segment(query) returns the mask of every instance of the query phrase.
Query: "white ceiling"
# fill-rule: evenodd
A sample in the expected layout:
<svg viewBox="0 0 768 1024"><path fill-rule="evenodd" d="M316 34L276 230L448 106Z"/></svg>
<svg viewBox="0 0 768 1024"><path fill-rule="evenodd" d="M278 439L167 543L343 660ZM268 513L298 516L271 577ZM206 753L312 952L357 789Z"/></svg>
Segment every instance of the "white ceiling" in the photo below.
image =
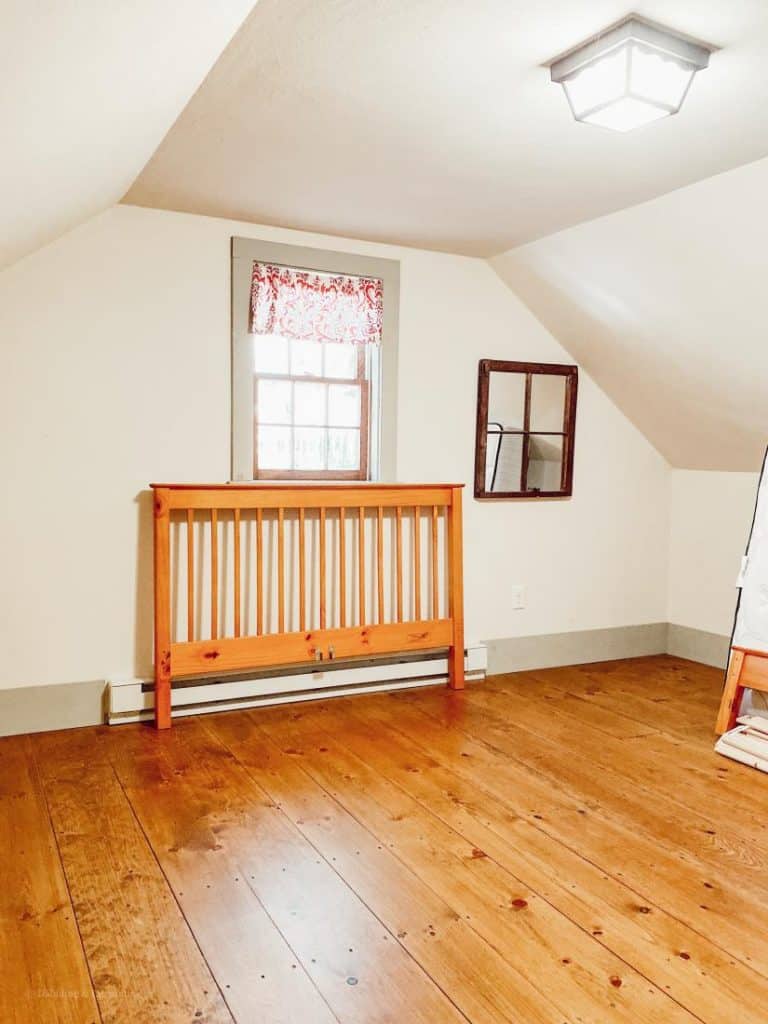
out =
<svg viewBox="0 0 768 1024"><path fill-rule="evenodd" d="M278 0L261 0L126 196L126 202L487 256L650 198L768 154L768 1L752 0L647 0L636 5L637 12L723 48L696 78L681 113L625 136L572 121L561 88L550 83L543 63L627 13L626 0Z"/></svg>
<svg viewBox="0 0 768 1024"><path fill-rule="evenodd" d="M545 238L495 258L493 267L674 467L758 471L768 435L768 258L765 245L768 234L768 158L643 204Z"/></svg>
<svg viewBox="0 0 768 1024"><path fill-rule="evenodd" d="M0 268L61 234L78 223L119 200L135 178L252 7L255 0L88 0L6 0L0 15L0 129L3 150L0 162Z"/></svg>

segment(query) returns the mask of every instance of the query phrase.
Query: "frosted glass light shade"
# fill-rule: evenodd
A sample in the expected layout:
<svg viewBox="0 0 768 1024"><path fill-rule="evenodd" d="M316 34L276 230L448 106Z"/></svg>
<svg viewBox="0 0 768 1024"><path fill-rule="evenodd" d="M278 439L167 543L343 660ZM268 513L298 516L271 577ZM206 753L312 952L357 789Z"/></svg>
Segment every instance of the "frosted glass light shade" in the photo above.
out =
<svg viewBox="0 0 768 1024"><path fill-rule="evenodd" d="M562 83L574 116L577 120L595 124L621 131L627 131L678 111L692 80L696 68L691 64L632 41L623 44L606 54L593 60L567 78Z"/></svg>
<svg viewBox="0 0 768 1024"><path fill-rule="evenodd" d="M552 80L562 84L575 119L621 132L625 132L677 112L682 104L696 71L708 64L709 48L688 41L633 16L556 62L551 66Z"/></svg>

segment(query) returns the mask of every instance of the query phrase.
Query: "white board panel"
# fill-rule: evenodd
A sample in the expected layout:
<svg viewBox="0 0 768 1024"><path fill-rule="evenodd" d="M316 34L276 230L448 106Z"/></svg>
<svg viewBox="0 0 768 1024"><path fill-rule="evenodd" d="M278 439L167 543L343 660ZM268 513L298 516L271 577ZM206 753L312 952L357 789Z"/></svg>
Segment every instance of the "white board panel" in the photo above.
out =
<svg viewBox="0 0 768 1024"><path fill-rule="evenodd" d="M741 590L735 618L732 645L768 652L768 476L764 459L759 485L752 527L740 580Z"/></svg>

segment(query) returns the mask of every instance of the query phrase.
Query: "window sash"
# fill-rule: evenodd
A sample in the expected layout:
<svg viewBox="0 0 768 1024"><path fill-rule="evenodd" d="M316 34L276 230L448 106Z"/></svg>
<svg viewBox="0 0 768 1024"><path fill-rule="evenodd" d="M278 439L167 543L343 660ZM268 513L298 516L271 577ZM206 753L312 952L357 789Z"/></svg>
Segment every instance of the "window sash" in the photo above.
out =
<svg viewBox="0 0 768 1024"><path fill-rule="evenodd" d="M371 382L368 369L370 362L366 357L366 346L360 344L357 348L357 375L353 378L324 377L306 374L297 375L254 372L253 377L253 480L275 479L292 480L368 480L369 474ZM292 446L296 428L313 428L313 424L297 424L293 407L290 423L274 423L260 420L258 414L258 385L261 380L283 381L293 383L317 383L327 386L333 384L358 387L360 391L360 419L357 427L327 423L314 425L314 429L324 429L327 437L330 430L357 430L359 437L358 468L353 470L322 469L306 470L293 468L285 469L272 469L260 467L258 460L258 436L260 426L283 426L291 430L291 442ZM293 446L291 452L291 461L294 461Z"/></svg>

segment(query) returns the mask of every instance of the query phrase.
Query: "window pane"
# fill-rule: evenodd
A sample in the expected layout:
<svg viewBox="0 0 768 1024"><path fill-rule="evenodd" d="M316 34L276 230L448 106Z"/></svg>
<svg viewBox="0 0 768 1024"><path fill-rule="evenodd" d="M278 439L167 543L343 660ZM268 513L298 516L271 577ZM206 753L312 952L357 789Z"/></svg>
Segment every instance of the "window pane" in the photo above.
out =
<svg viewBox="0 0 768 1024"><path fill-rule="evenodd" d="M254 335L254 368L256 373L287 374L289 369L288 358L289 354L288 343L284 338L274 335Z"/></svg>
<svg viewBox="0 0 768 1024"><path fill-rule="evenodd" d="M294 467L298 470L320 470L325 468L326 440L326 430L322 427L300 427L295 429L294 436Z"/></svg>
<svg viewBox="0 0 768 1024"><path fill-rule="evenodd" d="M517 372L492 371L489 376L488 426L497 425L497 429L522 429L524 421L526 374Z"/></svg>
<svg viewBox="0 0 768 1024"><path fill-rule="evenodd" d="M544 491L560 491L562 487L561 479L562 475L563 437L531 434L529 442L529 457L527 479L527 490L538 489Z"/></svg>
<svg viewBox="0 0 768 1024"><path fill-rule="evenodd" d="M320 383L303 382L297 381L294 386L294 423L299 424L321 426L326 423L326 395L327 385Z"/></svg>
<svg viewBox="0 0 768 1024"><path fill-rule="evenodd" d="M502 434L497 427L489 426L487 438L486 461L486 492L517 492L521 490L522 457L524 434Z"/></svg>
<svg viewBox="0 0 768 1024"><path fill-rule="evenodd" d="M333 384L328 386L328 421L331 426L359 426L361 409L361 389L359 385L339 385Z"/></svg>
<svg viewBox="0 0 768 1024"><path fill-rule="evenodd" d="M566 387L566 376L554 374L532 374L531 386L530 430L535 431L563 431Z"/></svg>
<svg viewBox="0 0 768 1024"><path fill-rule="evenodd" d="M358 470L360 466L360 431L353 429L329 429L328 434L328 470Z"/></svg>
<svg viewBox="0 0 768 1024"><path fill-rule="evenodd" d="M266 470L291 469L291 428L280 426L259 426L257 431L258 445L257 460L259 469Z"/></svg>
<svg viewBox="0 0 768 1024"><path fill-rule="evenodd" d="M322 344L314 341L294 340L291 344L291 374L295 376L322 376Z"/></svg>
<svg viewBox="0 0 768 1024"><path fill-rule="evenodd" d="M358 345L342 343L326 343L325 348L325 377L355 379L357 375Z"/></svg>
<svg viewBox="0 0 768 1024"><path fill-rule="evenodd" d="M291 383L287 381L260 379L257 385L257 418L259 423L291 424Z"/></svg>

